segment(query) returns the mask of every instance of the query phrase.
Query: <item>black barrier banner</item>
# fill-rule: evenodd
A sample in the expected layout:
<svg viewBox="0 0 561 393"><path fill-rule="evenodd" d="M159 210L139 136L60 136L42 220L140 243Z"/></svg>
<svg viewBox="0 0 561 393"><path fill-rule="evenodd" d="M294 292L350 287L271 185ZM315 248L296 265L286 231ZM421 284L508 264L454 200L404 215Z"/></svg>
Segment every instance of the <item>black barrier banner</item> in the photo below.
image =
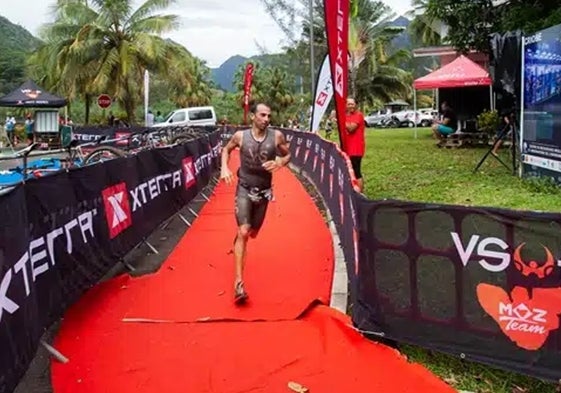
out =
<svg viewBox="0 0 561 393"><path fill-rule="evenodd" d="M147 150L130 157L121 158L32 180L0 197L0 299L0 392L11 392L25 372L36 351L40 336L65 310L102 277L124 256L161 224L194 198L209 182L215 170L219 168L221 143L220 132L215 132L184 144L171 147Z"/></svg>
<svg viewBox="0 0 561 393"><path fill-rule="evenodd" d="M289 143L292 156L291 162L302 170L312 181L322 196L335 224L341 243L346 263L347 273L351 288L355 285L358 266L358 242L357 219L355 206L352 173L350 162L335 143L326 140L314 133L302 132L289 129L281 129ZM354 293L351 289L351 301L353 300Z"/></svg>
<svg viewBox="0 0 561 393"><path fill-rule="evenodd" d="M496 209L435 205L393 201L370 201L357 197L360 220L360 257L356 303L353 309L353 322L358 328L392 339L434 349L541 378L558 381L561 376L561 336L558 329L561 310L561 215L520 212Z"/></svg>
<svg viewBox="0 0 561 393"><path fill-rule="evenodd" d="M330 211L339 235L346 262L352 308L352 323L371 338L388 339L417 345L551 381L558 381L561 377L561 335L559 328L561 309L561 215L494 209L393 201L372 201L353 190L350 163L336 145L315 134L280 128L289 142L293 164L301 169L315 184ZM236 131L234 126L222 137L227 138Z"/></svg>

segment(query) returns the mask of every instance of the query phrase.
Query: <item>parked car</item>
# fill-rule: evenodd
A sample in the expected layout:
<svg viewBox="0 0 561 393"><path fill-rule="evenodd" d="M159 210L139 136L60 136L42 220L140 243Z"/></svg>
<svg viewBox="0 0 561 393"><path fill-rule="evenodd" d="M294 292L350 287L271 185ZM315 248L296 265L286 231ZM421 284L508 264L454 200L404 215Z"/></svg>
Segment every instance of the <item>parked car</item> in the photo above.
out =
<svg viewBox="0 0 561 393"><path fill-rule="evenodd" d="M366 127L377 127L381 125L382 121L387 115L385 111L381 110L373 112L372 112L366 116L365 117L365 121Z"/></svg>
<svg viewBox="0 0 561 393"><path fill-rule="evenodd" d="M412 110L408 110L397 112L392 115L396 123L398 123L400 127L415 127L415 125L422 127L429 127L433 122L435 118L438 114L438 112L430 109L428 110L419 110L416 112Z"/></svg>
<svg viewBox="0 0 561 393"><path fill-rule="evenodd" d="M215 111L212 106L206 106L204 107L195 107L176 109L169 114L164 121L153 125L153 127L161 127L174 125L199 126L215 126L217 123L217 119Z"/></svg>

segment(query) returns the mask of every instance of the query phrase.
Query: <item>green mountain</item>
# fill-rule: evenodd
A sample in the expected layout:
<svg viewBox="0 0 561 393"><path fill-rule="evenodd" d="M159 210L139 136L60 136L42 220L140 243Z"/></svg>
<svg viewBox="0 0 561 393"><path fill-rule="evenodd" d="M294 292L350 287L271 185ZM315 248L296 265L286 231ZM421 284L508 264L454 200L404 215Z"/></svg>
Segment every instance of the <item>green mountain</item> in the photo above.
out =
<svg viewBox="0 0 561 393"><path fill-rule="evenodd" d="M27 56L34 51L41 42L24 28L18 25L14 24L4 17L0 16L0 37L3 37L0 41L0 94L7 94L22 83L25 79L25 64Z"/></svg>
<svg viewBox="0 0 561 393"><path fill-rule="evenodd" d="M269 55L259 55L248 58L238 55L233 56L228 59L218 68L211 68L211 72L212 80L218 88L231 92L235 90L233 83L235 74L239 67L244 64L249 60L259 61L265 65L269 65L273 63L278 64L282 64L283 60L281 54L273 54ZM410 36L410 31L409 27L411 22L407 17L399 16L389 24L396 26L404 27L406 29L391 42L392 51L400 49L412 49L412 44ZM410 66L410 64L403 64L405 65Z"/></svg>
<svg viewBox="0 0 561 393"><path fill-rule="evenodd" d="M218 68L211 68L211 72L212 80L218 88L230 92L235 90L234 81L235 74L239 67L244 64L249 60L255 61L267 66L277 64L282 61L282 55L276 54L267 54L263 55L259 55L248 58L238 55L233 56L228 59Z"/></svg>

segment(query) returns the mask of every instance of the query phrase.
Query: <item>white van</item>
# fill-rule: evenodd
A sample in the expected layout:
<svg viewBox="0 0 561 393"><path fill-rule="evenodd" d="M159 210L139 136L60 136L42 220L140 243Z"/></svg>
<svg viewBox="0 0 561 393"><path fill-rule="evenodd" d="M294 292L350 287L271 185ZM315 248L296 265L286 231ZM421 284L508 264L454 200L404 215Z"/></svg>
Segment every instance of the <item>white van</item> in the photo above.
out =
<svg viewBox="0 0 561 393"><path fill-rule="evenodd" d="M184 125L189 126L216 126L217 122L216 114L214 108L210 105L205 107L194 107L178 109L175 110L170 113L163 122L154 124L153 127L176 126Z"/></svg>

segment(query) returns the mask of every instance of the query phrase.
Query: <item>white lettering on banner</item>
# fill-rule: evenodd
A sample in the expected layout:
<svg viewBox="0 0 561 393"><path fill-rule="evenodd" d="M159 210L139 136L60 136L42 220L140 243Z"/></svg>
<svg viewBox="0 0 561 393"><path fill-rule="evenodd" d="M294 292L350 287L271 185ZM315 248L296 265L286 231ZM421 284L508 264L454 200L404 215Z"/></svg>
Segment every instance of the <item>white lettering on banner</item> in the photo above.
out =
<svg viewBox="0 0 561 393"><path fill-rule="evenodd" d="M92 141L96 141L102 138L103 136L104 135L85 134L74 134L73 137L75 140L87 142Z"/></svg>
<svg viewBox="0 0 561 393"><path fill-rule="evenodd" d="M71 256L78 245L87 244L89 240L95 238L93 227L93 217L97 215L97 209L93 209L85 212L61 226L56 228L44 235L31 241L26 252L20 258L10 269L6 271L0 284L0 322L4 312L13 314L19 309L20 305L13 299L9 298L7 293L12 284L17 285L18 281L23 283L26 298L32 293L34 287L33 285L41 275L46 273L50 268L56 266L56 257L54 247L55 240L64 234L67 235L58 241L66 240L66 253ZM77 242L77 238L81 238L82 242ZM77 233L82 235L77 237Z"/></svg>
<svg viewBox="0 0 561 393"><path fill-rule="evenodd" d="M329 168L331 172L333 172L335 167L335 161L333 157L331 155L329 158Z"/></svg>
<svg viewBox="0 0 561 393"><path fill-rule="evenodd" d="M496 273L503 271L509 266L511 259L510 253L497 251L490 250L488 247L493 245L503 250L508 249L508 244L501 239L494 237L483 238L481 241L479 235L472 235L466 247L463 244L458 233L452 232L451 235L458 254L463 265L466 266L473 255L477 246L476 256L483 257L477 262L486 270ZM499 265L490 263L484 258L492 258L500 261Z"/></svg>
<svg viewBox="0 0 561 393"><path fill-rule="evenodd" d="M339 167L338 172L338 184L341 192L342 192L344 185L344 176L343 172Z"/></svg>
<svg viewBox="0 0 561 393"><path fill-rule="evenodd" d="M133 213L149 202L157 198L162 193L182 186L182 170L178 170L171 173L156 176L140 184L129 192L133 202L132 211ZM120 208L121 204L119 204L119 208L124 215L123 218L126 218L126 214ZM118 214L114 206L115 218Z"/></svg>
<svg viewBox="0 0 561 393"><path fill-rule="evenodd" d="M130 191L130 195L132 199L132 212L134 212L149 202L159 197L160 194L183 186L183 168L172 172L156 176L140 184ZM194 169L194 176L199 175L200 172L212 165L212 160L219 156L220 152L220 144L216 144L209 152L201 155L191 164ZM188 171L192 168L188 168L186 178L193 176L193 173Z"/></svg>
<svg viewBox="0 0 561 393"><path fill-rule="evenodd" d="M312 146L313 141L312 143L312 141L308 139L306 142L306 148L310 149Z"/></svg>
<svg viewBox="0 0 561 393"><path fill-rule="evenodd" d="M506 323L505 330L528 332L528 333L543 334L547 333L544 324L547 324L547 311L541 309L528 307L525 303L520 303L515 306L511 303L506 304L500 301L499 306L499 320L508 322Z"/></svg>
<svg viewBox="0 0 561 393"><path fill-rule="evenodd" d="M337 11L337 53L335 67L335 90L341 98L344 94L344 85L343 68L342 64L344 60L343 59L343 53L342 49L343 39L343 29L345 21L344 17L344 13L342 9L342 0L338 0Z"/></svg>
<svg viewBox="0 0 561 393"><path fill-rule="evenodd" d="M525 38L525 45L541 42L542 40L542 33L540 32L536 34Z"/></svg>
<svg viewBox="0 0 561 393"><path fill-rule="evenodd" d="M322 161L325 161L326 156L326 152L325 149L322 148L321 151L321 157Z"/></svg>
<svg viewBox="0 0 561 393"><path fill-rule="evenodd" d="M319 153L320 147L318 143L315 143L315 145L314 149L316 156Z"/></svg>

